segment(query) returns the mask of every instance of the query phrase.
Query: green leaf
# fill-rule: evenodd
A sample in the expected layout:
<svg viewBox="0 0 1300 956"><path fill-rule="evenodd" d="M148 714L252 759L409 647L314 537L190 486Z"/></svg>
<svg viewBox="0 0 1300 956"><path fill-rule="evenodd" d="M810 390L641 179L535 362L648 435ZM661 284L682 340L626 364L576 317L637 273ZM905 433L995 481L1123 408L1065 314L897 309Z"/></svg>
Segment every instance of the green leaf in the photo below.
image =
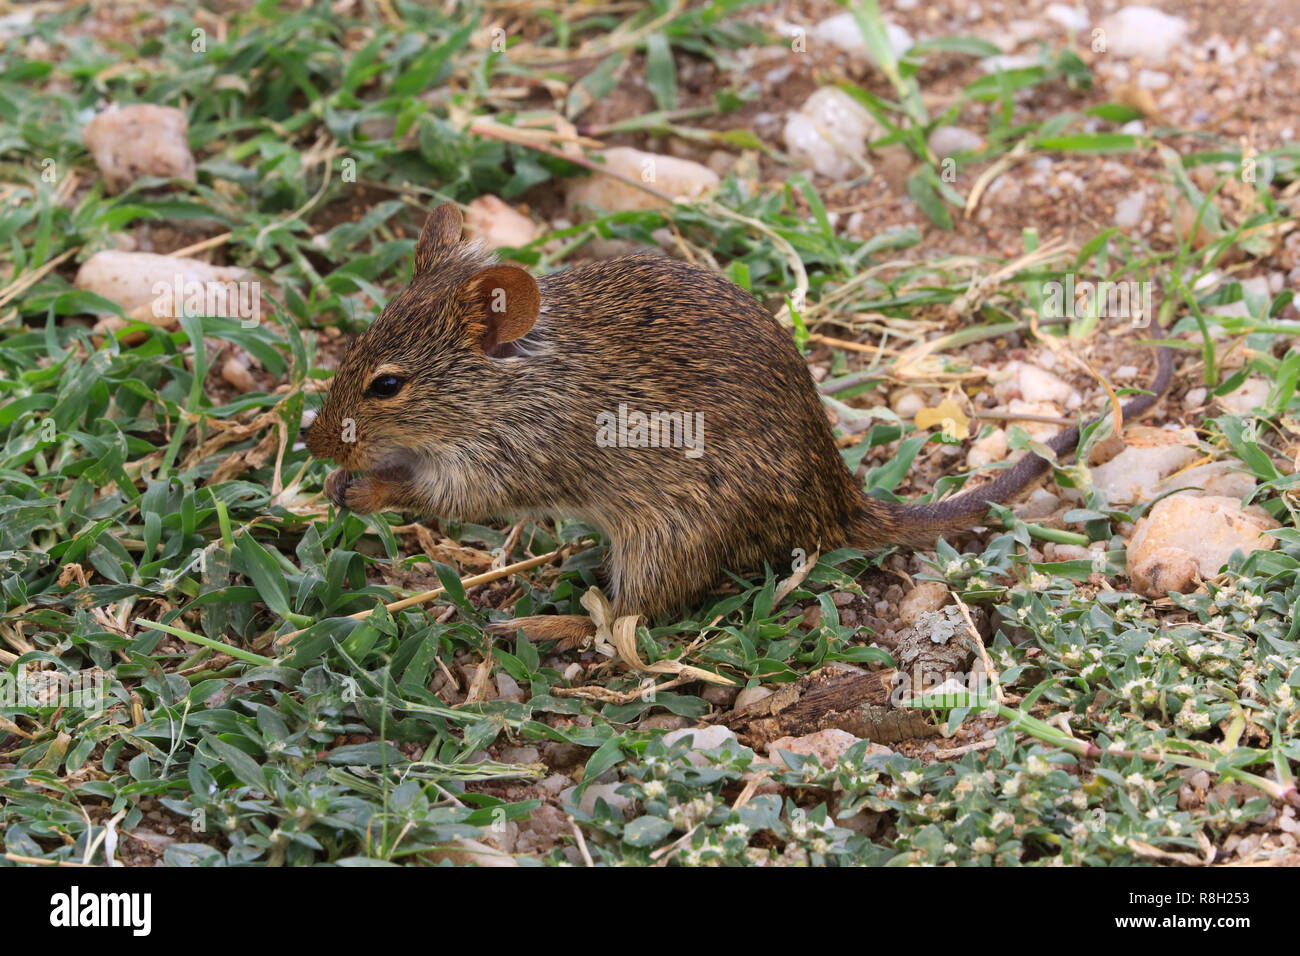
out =
<svg viewBox="0 0 1300 956"><path fill-rule="evenodd" d="M647 847L656 845L669 836L673 831L673 826L668 820L652 815L644 815L629 822L624 828L623 839L627 844L637 847Z"/></svg>

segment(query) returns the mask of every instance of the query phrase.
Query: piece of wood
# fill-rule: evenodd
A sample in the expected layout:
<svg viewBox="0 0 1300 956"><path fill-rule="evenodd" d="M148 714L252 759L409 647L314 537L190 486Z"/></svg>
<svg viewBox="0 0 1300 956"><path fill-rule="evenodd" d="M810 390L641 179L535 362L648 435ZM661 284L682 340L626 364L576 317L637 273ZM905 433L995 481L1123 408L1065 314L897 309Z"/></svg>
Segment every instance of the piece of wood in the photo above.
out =
<svg viewBox="0 0 1300 956"><path fill-rule="evenodd" d="M860 672L837 668L822 668L746 707L714 716L709 720L729 726L750 747L759 747L785 736L801 736L827 729L840 729L864 739L883 744L930 736L939 731L930 724L924 711L895 708L891 701L896 683L896 670Z"/></svg>

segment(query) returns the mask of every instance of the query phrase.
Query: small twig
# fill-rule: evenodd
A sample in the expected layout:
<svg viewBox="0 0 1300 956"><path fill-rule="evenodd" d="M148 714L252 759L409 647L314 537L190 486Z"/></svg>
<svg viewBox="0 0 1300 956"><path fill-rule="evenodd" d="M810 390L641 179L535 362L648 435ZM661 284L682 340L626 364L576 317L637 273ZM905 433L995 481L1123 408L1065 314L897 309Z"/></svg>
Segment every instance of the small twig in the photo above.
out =
<svg viewBox="0 0 1300 956"><path fill-rule="evenodd" d="M594 862L590 854L580 829L572 816L568 815L567 820L574 835L579 852L587 867L595 867Z"/></svg>
<svg viewBox="0 0 1300 956"><path fill-rule="evenodd" d="M998 673L994 666L981 637L973 622L967 606L960 596L954 590L953 597L966 624L970 635L987 674L999 705L1005 706L1005 700L1003 692L999 684Z"/></svg>
<svg viewBox="0 0 1300 956"><path fill-rule="evenodd" d="M547 563L559 555L562 549L557 549L543 555L535 557L498 569L468 578L461 579L461 584L465 589L498 580L520 571L524 571ZM382 605L349 615L347 619L364 620L378 611L382 607L391 613L433 600L445 593L445 588L439 587L401 600ZM302 628L278 637L275 643L281 645L304 632L309 628Z"/></svg>

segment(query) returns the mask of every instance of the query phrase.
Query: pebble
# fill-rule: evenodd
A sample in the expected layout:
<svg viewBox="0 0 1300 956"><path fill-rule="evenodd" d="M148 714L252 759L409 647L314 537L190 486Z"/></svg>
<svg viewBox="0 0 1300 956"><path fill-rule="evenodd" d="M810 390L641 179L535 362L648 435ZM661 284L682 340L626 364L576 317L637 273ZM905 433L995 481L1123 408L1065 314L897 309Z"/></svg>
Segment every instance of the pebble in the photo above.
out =
<svg viewBox="0 0 1300 956"><path fill-rule="evenodd" d="M112 106L97 115L83 128L82 138L95 161L109 193L121 192L141 177L150 176L172 178L194 183L196 176L195 162L188 143L188 119L180 109L149 104L137 104L124 107Z"/></svg>
<svg viewBox="0 0 1300 956"><path fill-rule="evenodd" d="M477 197L466 206L465 229L469 236L483 239L490 249L526 246L538 237L538 230L531 220L496 196L490 194Z"/></svg>
<svg viewBox="0 0 1300 956"><path fill-rule="evenodd" d="M1152 490L1152 496L1156 497L1172 491L1184 491L1189 494L1198 494L1233 498L1240 501L1252 496L1256 488L1256 479L1230 461L1217 461L1178 472L1160 481Z"/></svg>
<svg viewBox="0 0 1300 956"><path fill-rule="evenodd" d="M767 751L769 761L780 766L786 765L778 752L785 751L796 754L816 757L823 768L830 769L834 767L842 754L859 742L859 738L843 730L831 728L798 737L788 736L780 738L768 744ZM874 744L869 753L870 756L892 754L889 748Z"/></svg>
<svg viewBox="0 0 1300 956"><path fill-rule="evenodd" d="M959 153L982 149L985 141L978 133L961 127L951 126L942 126L935 129L931 134L928 141L929 148L939 159Z"/></svg>
<svg viewBox="0 0 1300 956"><path fill-rule="evenodd" d="M898 618L908 626L915 624L920 615L928 611L937 611L947 603L949 591L944 583L936 581L922 581L903 598L898 605Z"/></svg>
<svg viewBox="0 0 1300 956"><path fill-rule="evenodd" d="M693 737L692 749L685 758L694 766L707 766L711 762L701 751L712 750L723 746L729 741L737 741L736 734L729 728L719 725L712 725L701 728L685 728L671 731L664 735L664 743L670 746L687 737Z"/></svg>
<svg viewBox="0 0 1300 956"><path fill-rule="evenodd" d="M868 47L855 18L851 12L842 12L825 19L816 24L808 31L810 40L819 41L836 47L855 59L879 67L878 62ZM901 56L913 45L912 35L904 28L887 20L885 25L887 38L896 57Z"/></svg>
<svg viewBox="0 0 1300 956"><path fill-rule="evenodd" d="M734 708L738 710L749 706L773 694L773 690L767 687L762 686L743 688L737 696L734 703Z"/></svg>
<svg viewBox="0 0 1300 956"><path fill-rule="evenodd" d="M630 797L617 793L618 788L623 785L615 782L605 784L594 784L586 789L578 800L577 806L584 814L591 814L595 812L598 800L603 800L615 811L624 815L633 807L633 801ZM577 787L570 787L559 794L559 802L572 806Z"/></svg>
<svg viewBox="0 0 1300 956"><path fill-rule="evenodd" d="M74 281L75 287L94 292L117 303L133 319L165 327L175 326L175 289L177 277L181 279L181 303L183 307L193 291L192 282L207 287L208 282L224 284L241 280L246 273L240 268L213 266L198 259L173 257L153 253L104 250L94 254L81 265ZM115 316L107 315L100 325L106 329L120 328L123 322ZM237 307L226 311L233 316L239 312ZM163 293L156 292L155 287L166 289Z"/></svg>
<svg viewBox="0 0 1300 956"><path fill-rule="evenodd" d="M1087 29L1090 24L1090 16L1087 8L1081 5L1071 6L1061 3L1051 3L1044 9L1044 14L1048 19L1053 21L1069 32L1080 32Z"/></svg>
<svg viewBox="0 0 1300 956"><path fill-rule="evenodd" d="M842 179L862 172L862 166L858 161L864 156L868 141L881 137L883 130L869 112L848 94L836 87L823 87L812 94L799 109L788 113L783 133L787 151L798 161L813 168L815 172L832 179Z"/></svg>
<svg viewBox="0 0 1300 956"><path fill-rule="evenodd" d="M1160 597L1169 589L1186 593L1195 583L1188 560L1175 552L1183 552L1191 558L1200 577L1212 577L1227 562L1234 550L1246 552L1274 549L1277 541L1263 532L1279 525L1270 518L1255 511L1245 511L1237 499L1215 496L1194 496L1179 494L1161 500L1136 524L1127 548L1127 563L1134 585L1147 596Z"/></svg>
<svg viewBox="0 0 1300 956"><path fill-rule="evenodd" d="M1004 366L998 376L999 380L994 387L994 394L1000 399L1018 398L1028 403L1051 403L1070 409L1078 408L1082 403L1082 396L1071 385L1052 373L1034 364L1020 361L1012 361Z"/></svg>
<svg viewBox="0 0 1300 956"><path fill-rule="evenodd" d="M1102 20L1099 25L1104 34L1107 54L1124 59L1140 58L1149 65L1159 65L1167 61L1174 48L1185 42L1189 31L1189 24L1184 18L1170 15L1150 6L1131 5Z"/></svg>
<svg viewBox="0 0 1300 956"><path fill-rule="evenodd" d="M1061 505L1061 499L1056 495L1042 488L1036 488L1029 496L1025 503L1014 509L1016 516L1026 521L1035 521L1052 516Z"/></svg>
<svg viewBox="0 0 1300 956"><path fill-rule="evenodd" d="M500 760L505 763L526 765L539 763L541 759L540 752L536 747L526 746L508 746L502 748L500 752Z"/></svg>
<svg viewBox="0 0 1300 956"><path fill-rule="evenodd" d="M1230 393L1217 397L1216 401L1227 412L1244 415L1263 405L1271 389L1271 383L1266 379L1256 376L1251 376L1244 381L1240 387Z"/></svg>
<svg viewBox="0 0 1300 956"><path fill-rule="evenodd" d="M1196 435L1189 428L1173 434L1160 430L1148 430L1138 433L1135 428L1129 435L1130 441L1142 435L1148 435L1160 444L1127 445L1112 459L1091 469L1093 486L1103 493L1110 504L1129 504L1149 500L1155 496L1155 489L1160 480L1195 460L1201 454L1195 446Z"/></svg>
<svg viewBox="0 0 1300 956"><path fill-rule="evenodd" d="M974 442L967 454L967 468L977 468L1006 458L1009 451L1008 437L1006 431L1000 428L995 429L986 436Z"/></svg>
<svg viewBox="0 0 1300 956"><path fill-rule="evenodd" d="M647 184L673 198L698 199L721 183L718 174L702 164L682 158L646 152L628 147L615 147L598 152L607 168ZM608 175L594 173L587 177L571 180L568 186L568 200L571 205L585 205L610 212L660 208L667 204L655 196Z"/></svg>

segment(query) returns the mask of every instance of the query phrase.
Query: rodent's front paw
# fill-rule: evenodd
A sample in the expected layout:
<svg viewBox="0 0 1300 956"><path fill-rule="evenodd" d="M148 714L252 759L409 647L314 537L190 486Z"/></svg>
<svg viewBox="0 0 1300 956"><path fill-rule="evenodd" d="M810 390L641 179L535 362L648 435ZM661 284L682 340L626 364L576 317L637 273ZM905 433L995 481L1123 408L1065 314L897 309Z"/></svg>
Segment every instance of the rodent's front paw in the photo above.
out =
<svg viewBox="0 0 1300 956"><path fill-rule="evenodd" d="M345 508L357 514L369 514L385 510L393 503L395 487L390 483L382 480L374 475L355 476L342 469L334 471L327 479L325 490L328 497L338 508Z"/></svg>
<svg viewBox="0 0 1300 956"><path fill-rule="evenodd" d="M350 472L344 469L335 469L327 478L324 488L325 496L339 508L347 507L346 496L347 491L352 481L352 476Z"/></svg>

